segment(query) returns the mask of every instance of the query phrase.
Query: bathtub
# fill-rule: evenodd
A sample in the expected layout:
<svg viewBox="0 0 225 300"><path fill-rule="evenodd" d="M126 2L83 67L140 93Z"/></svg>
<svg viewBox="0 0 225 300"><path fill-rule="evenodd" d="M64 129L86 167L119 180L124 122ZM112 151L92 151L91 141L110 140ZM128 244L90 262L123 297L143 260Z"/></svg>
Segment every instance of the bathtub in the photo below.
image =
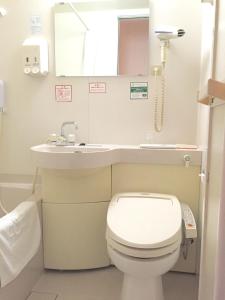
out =
<svg viewBox="0 0 225 300"><path fill-rule="evenodd" d="M42 245L40 245L39 251L35 256L29 263L17 278L8 285L6 287L0 288L0 300L25 300L31 292L32 288L39 278L43 271L43 254ZM4 207L7 211L11 211L20 203L25 200L31 195L32 185L28 183L0 183L0 199ZM37 201L38 200L40 199L40 192L38 191L35 193ZM4 214L0 209L0 217ZM41 201L38 202L39 208L41 204ZM36 189L40 190L40 188Z"/></svg>

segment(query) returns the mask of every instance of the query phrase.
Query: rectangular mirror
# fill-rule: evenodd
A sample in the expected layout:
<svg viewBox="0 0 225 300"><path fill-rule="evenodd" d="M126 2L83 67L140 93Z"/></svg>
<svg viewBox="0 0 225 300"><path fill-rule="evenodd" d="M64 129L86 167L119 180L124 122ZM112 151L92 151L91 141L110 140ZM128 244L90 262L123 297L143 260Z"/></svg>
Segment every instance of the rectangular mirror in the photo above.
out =
<svg viewBox="0 0 225 300"><path fill-rule="evenodd" d="M132 76L139 75L148 75L149 61L149 0L78 0L75 2L57 3L54 8L55 42L55 60L56 76L109 76L128 75Z"/></svg>

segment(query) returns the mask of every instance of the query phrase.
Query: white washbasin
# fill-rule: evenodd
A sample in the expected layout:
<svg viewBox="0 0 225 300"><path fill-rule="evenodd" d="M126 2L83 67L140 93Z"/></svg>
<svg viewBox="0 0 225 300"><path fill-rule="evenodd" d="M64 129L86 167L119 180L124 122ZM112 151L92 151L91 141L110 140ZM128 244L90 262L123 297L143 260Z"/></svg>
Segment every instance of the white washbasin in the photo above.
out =
<svg viewBox="0 0 225 300"><path fill-rule="evenodd" d="M94 144L93 145L89 144L84 146L74 145L76 146L59 146L48 144L44 144L32 147L31 148L32 156L37 166L42 168L61 169L66 169L89 168L95 168L110 165L117 160L117 152L115 147L111 146L98 145Z"/></svg>
<svg viewBox="0 0 225 300"><path fill-rule="evenodd" d="M45 152L58 153L91 153L100 152L109 151L112 149L109 147L104 147L101 145L93 145L89 144L84 146L74 145L63 146L57 145L51 145L45 144L43 145L32 147L32 150L37 151Z"/></svg>
<svg viewBox="0 0 225 300"><path fill-rule="evenodd" d="M201 150L197 149L177 148L178 149L159 148L134 145L116 145L94 144L88 144L84 146L74 145L76 146L58 146L50 144L44 144L32 147L31 146L32 159L37 167L45 169L72 169L95 168L107 166L119 163L135 163L158 164L168 165L167 164L179 165L184 163L184 155L191 155L191 165L199 165L201 161Z"/></svg>

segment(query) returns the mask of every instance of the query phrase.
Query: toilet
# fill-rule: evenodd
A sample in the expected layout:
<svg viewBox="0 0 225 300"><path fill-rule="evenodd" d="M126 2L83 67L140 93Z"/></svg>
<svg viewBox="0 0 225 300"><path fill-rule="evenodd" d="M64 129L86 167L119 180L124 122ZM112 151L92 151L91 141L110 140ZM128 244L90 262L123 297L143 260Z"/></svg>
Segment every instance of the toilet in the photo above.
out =
<svg viewBox="0 0 225 300"><path fill-rule="evenodd" d="M170 195L147 193L125 193L115 195L110 202L107 215L107 225L106 236L108 252L112 262L124 275L121 296L121 300L164 300L162 284L162 275L168 272L174 266L178 259L182 240L182 215L181 206L178 200L175 196Z"/></svg>

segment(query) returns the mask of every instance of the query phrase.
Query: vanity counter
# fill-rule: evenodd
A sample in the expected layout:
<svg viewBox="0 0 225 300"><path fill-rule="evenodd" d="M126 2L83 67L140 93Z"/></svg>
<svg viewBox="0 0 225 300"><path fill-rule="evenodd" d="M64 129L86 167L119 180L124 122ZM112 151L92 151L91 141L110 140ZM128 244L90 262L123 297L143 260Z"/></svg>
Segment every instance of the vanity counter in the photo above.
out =
<svg viewBox="0 0 225 300"><path fill-rule="evenodd" d="M191 165L201 165L201 158L202 150L193 146L192 148L188 145L184 145L183 149L178 145L159 145L158 149L156 145L120 145L98 144L88 144L84 146L74 145L70 146L60 146L49 144L44 144L32 147L31 148L32 158L36 166L45 169L71 169L94 168L103 167L115 164L124 163L151 164L176 165L181 165L186 163L186 166Z"/></svg>

